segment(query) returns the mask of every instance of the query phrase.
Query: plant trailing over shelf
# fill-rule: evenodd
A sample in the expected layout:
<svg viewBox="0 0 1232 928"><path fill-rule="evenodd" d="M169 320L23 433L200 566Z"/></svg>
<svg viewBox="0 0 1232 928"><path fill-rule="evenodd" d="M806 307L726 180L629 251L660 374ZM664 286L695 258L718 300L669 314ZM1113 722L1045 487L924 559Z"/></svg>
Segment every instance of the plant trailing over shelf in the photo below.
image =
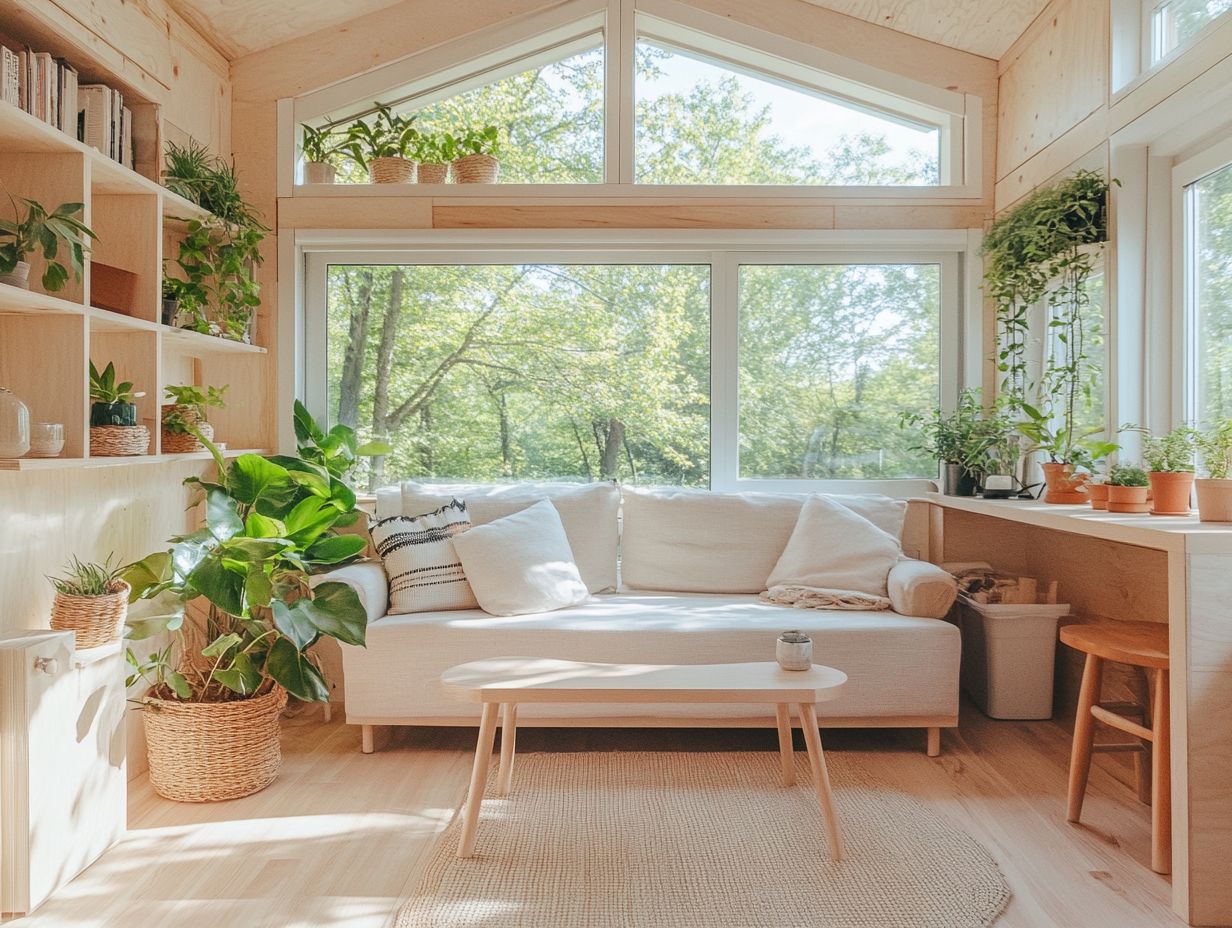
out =
<svg viewBox="0 0 1232 928"><path fill-rule="evenodd" d="M166 397L173 400L173 404L165 409L162 418L163 432L184 435L191 434L192 429L208 422L208 409L213 408L225 408L226 404L224 395L228 385L218 388L213 386L201 387L192 385L180 386L165 386Z"/></svg>
<svg viewBox="0 0 1232 928"><path fill-rule="evenodd" d="M986 264L984 289L996 306L999 341L997 363L1003 377L1002 392L1011 408L1023 413L1022 430L1037 450L1046 452L1051 462L1089 466L1096 457L1109 453L1108 443L1091 440L1100 430L1080 431L1080 414L1091 402L1092 360L1088 355L1085 317L1091 301L1087 283L1097 264L1100 247L1106 241L1108 181L1098 172L1082 170L1051 187L1039 190L994 222L985 237L983 252ZM1047 304L1047 336L1059 347L1049 354L1040 382L1030 385L1027 376L1027 348L1032 307L1043 301ZM1029 392L1039 398L1029 403Z"/></svg>
<svg viewBox="0 0 1232 928"><path fill-rule="evenodd" d="M29 268L26 258L33 254L41 254L46 263L41 282L45 292L59 292L69 280L70 268L74 278L80 280L84 269L84 258L88 248L87 240L97 240L95 233L76 217L84 211L83 203L63 203L50 212L36 200L8 196L15 220L0 220L0 272L11 285L28 287ZM62 247L67 252L68 268L59 259Z"/></svg>

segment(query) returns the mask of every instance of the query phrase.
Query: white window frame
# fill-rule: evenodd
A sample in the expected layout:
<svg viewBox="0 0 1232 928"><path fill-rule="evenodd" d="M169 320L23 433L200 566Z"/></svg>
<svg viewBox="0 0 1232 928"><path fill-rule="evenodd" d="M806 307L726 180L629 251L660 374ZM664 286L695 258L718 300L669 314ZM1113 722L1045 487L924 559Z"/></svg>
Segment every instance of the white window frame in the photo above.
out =
<svg viewBox="0 0 1232 928"><path fill-rule="evenodd" d="M1232 138L1227 138L1195 155L1177 162L1172 171L1173 241L1172 269L1173 307L1172 322L1173 344L1182 346L1182 356L1173 358L1172 373L1172 398L1173 425L1183 422L1195 422L1197 415L1197 336L1194 267L1190 258L1195 240L1196 220L1189 207L1192 197L1191 186L1206 177L1232 165Z"/></svg>
<svg viewBox="0 0 1232 928"><path fill-rule="evenodd" d="M561 232L439 232L346 233L301 230L295 233L295 264L302 294L296 377L287 379L283 393L298 389L298 396L318 418L327 414L326 367L325 268L332 263L371 264L481 264L506 263L653 264L707 264L711 266L711 396L710 469L711 489L808 492L877 492L906 498L934 489L930 478L802 480L763 480L738 477L738 269L741 264L925 263L941 265L941 405L947 412L955 408L961 389L980 385L965 382L970 356L982 357L980 304L964 307L970 275L978 273L967 231L787 232L742 231L614 233L596 230ZM288 299L281 312L295 314L297 306Z"/></svg>
<svg viewBox="0 0 1232 928"><path fill-rule="evenodd" d="M502 184L484 195L532 196L761 197L824 198L867 197L911 199L979 198L981 194L981 102L980 98L917 81L796 40L743 25L673 0L568 0L558 6L479 31L284 102L279 110L279 196L416 195L415 187L394 190L370 185L303 185L298 126L303 123L347 122L371 111L371 99L421 106L581 49L599 33L605 42L604 184ZM879 115L936 126L940 134L938 185L825 186L821 185L655 185L634 183L634 53L639 34L689 48L760 76L794 83ZM476 192L453 185L432 187L431 196L473 196Z"/></svg>

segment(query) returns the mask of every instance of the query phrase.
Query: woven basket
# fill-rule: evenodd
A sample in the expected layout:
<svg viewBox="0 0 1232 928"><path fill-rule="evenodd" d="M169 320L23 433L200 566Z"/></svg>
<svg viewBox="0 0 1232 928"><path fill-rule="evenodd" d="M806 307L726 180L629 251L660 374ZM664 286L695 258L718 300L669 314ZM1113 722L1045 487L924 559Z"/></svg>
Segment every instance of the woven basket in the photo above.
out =
<svg viewBox="0 0 1232 928"><path fill-rule="evenodd" d="M476 154L467 156L452 162L454 179L456 183L494 183L498 181L500 164L497 159L488 155Z"/></svg>
<svg viewBox="0 0 1232 928"><path fill-rule="evenodd" d="M150 440L149 428L143 426L92 426L90 430L90 456L121 456L142 455L148 451Z"/></svg>
<svg viewBox="0 0 1232 928"><path fill-rule="evenodd" d="M166 454L179 453L191 453L205 450L205 447L194 434L168 431L164 426L161 433L161 451ZM201 421L196 411L192 407L176 404L167 404L162 407L162 414L164 421L169 412L176 412L185 422L195 425L207 440L213 441L214 433L213 427L207 422Z"/></svg>
<svg viewBox="0 0 1232 928"><path fill-rule="evenodd" d="M280 734L280 714L287 701L286 691L278 687L266 695L226 702L190 703L147 697L142 715L146 739L150 781L156 793L167 799L185 802L202 802L234 799L260 791L274 781L281 765Z"/></svg>
<svg viewBox="0 0 1232 928"><path fill-rule="evenodd" d="M424 162L417 165L417 182L421 184L442 184L447 183L449 171L449 164L430 163Z"/></svg>
<svg viewBox="0 0 1232 928"><path fill-rule="evenodd" d="M57 592L54 599L50 624L53 630L67 630L75 633L75 644L78 649L98 647L119 638L127 615L127 608L131 587L122 580L115 580L109 593L98 596L71 595Z"/></svg>
<svg viewBox="0 0 1232 928"><path fill-rule="evenodd" d="M414 179L416 165L414 161L398 157L379 157L371 160L369 170L371 181L376 184L409 183Z"/></svg>

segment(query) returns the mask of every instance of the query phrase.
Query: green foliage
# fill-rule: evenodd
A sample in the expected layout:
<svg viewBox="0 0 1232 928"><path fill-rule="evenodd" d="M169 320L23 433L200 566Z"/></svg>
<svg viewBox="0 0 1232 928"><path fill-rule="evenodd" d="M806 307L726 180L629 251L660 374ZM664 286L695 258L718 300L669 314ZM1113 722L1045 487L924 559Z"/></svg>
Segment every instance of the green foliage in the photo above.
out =
<svg viewBox="0 0 1232 928"><path fill-rule="evenodd" d="M1143 443L1142 455L1148 469L1153 472L1192 472L1194 468L1194 458L1197 438L1197 434L1193 428L1183 425L1161 436L1157 436L1147 433Z"/></svg>
<svg viewBox="0 0 1232 928"><path fill-rule="evenodd" d="M200 203L211 172L216 162L215 156L205 146L190 138L188 143L182 146L174 142L168 142L166 146L163 185L177 194L195 203Z"/></svg>
<svg viewBox="0 0 1232 928"><path fill-rule="evenodd" d="M95 403L111 404L120 403L132 403L136 395L133 391L134 386L133 382L127 381L117 383L117 376L115 367L113 362L109 362L100 375L92 360L89 365L89 372L90 382L89 389L91 401Z"/></svg>
<svg viewBox="0 0 1232 928"><path fill-rule="evenodd" d="M122 566L112 566L112 555L108 555L103 563L83 562L74 556L64 568L64 576L47 578L57 592L63 595L97 597L117 592L116 583L121 578L126 568Z"/></svg>
<svg viewBox="0 0 1232 928"><path fill-rule="evenodd" d="M322 468L298 457L269 458L244 454L227 465L213 445L202 439L214 456L219 474L217 484L190 478L184 482L197 487L206 502L206 527L171 539L171 546L128 567L124 575L133 588L133 599L153 600L166 607L162 614L129 622L128 638L143 639L167 632L175 636L172 645L139 662L130 650L131 684L141 678L150 684L152 697L202 702L222 701L258 695L278 683L298 699L328 700L328 687L319 668L306 653L323 635L355 646L365 643L366 613L352 587L332 581L311 586L311 574L356 560L367 545L363 536L338 534L336 528L358 518L353 490ZM203 623L204 638L187 633L186 610L197 599L204 599L208 613Z"/></svg>
<svg viewBox="0 0 1232 928"><path fill-rule="evenodd" d="M48 293L61 291L69 279L69 270L58 259L62 245L67 251L69 264L75 279L81 279L87 247L85 239L97 239L95 233L75 217L84 211L82 203L63 203L49 213L43 205L34 200L9 196L15 221L0 220L0 274L10 274L29 254L40 254L47 261L41 283ZM25 207L24 219L18 205L19 200Z"/></svg>
<svg viewBox="0 0 1232 928"><path fill-rule="evenodd" d="M444 137L444 148L453 153L450 160L455 160L472 155L486 155L498 158L502 148L500 139L499 128L495 125L488 125L481 128L466 127L456 136L446 133Z"/></svg>
<svg viewBox="0 0 1232 928"><path fill-rule="evenodd" d="M1117 465L1110 468L1106 483L1113 486L1140 487L1149 487L1149 478L1147 472L1140 467L1124 465Z"/></svg>
<svg viewBox="0 0 1232 928"><path fill-rule="evenodd" d="M252 318L260 304L260 285L255 276L255 269L264 261L259 247L265 236L263 229L228 223L207 223L192 219L180 244L176 262L186 278L178 286L184 310L197 310L201 324L192 327L237 341L245 340ZM209 324L207 308L213 312L217 333Z"/></svg>
<svg viewBox="0 0 1232 928"><path fill-rule="evenodd" d="M336 424L327 433L322 430L305 406L297 399L294 404L293 417L299 455L301 459L322 469L334 480L350 481L361 457L371 457L389 454L393 449L388 442L379 440L360 444L353 428L343 424Z"/></svg>
<svg viewBox="0 0 1232 928"><path fill-rule="evenodd" d="M414 125L417 117L413 115L408 116L396 113L388 106L375 102L376 112L369 120L359 119L346 130L346 140L339 148L347 152L355 162L366 169L373 159L391 157L408 158L414 147L418 134Z"/></svg>
<svg viewBox="0 0 1232 928"><path fill-rule="evenodd" d="M1026 415L1021 431L1055 462L1085 464L1100 452L1087 444L1100 429L1084 430L1080 424L1083 404L1091 401L1084 381L1092 367L1088 351L1086 323L1090 296L1087 284L1098 258L1089 247L1106 241L1108 183L1100 173L1083 170L1052 186L1037 191L993 223L984 239L985 276L983 289L996 304L998 328L998 370L1003 374L1002 393ZM1034 386L1040 400L1034 405L1028 403L1027 354L1031 307L1047 298L1048 307L1047 337L1060 347L1049 352L1043 376Z"/></svg>
<svg viewBox="0 0 1232 928"><path fill-rule="evenodd" d="M414 160L421 163L436 164L448 164L459 157L456 141L451 136L443 132L439 133L419 131L417 134L411 154Z"/></svg>
<svg viewBox="0 0 1232 928"><path fill-rule="evenodd" d="M1212 429L1196 432L1195 443L1207 473L1211 479L1229 479L1232 475L1232 419L1227 419Z"/></svg>
<svg viewBox="0 0 1232 928"><path fill-rule="evenodd" d="M1048 405L1042 410L1022 401L1019 405L1020 412L1025 418L1017 424L1017 430L1031 441L1028 452L1039 451L1046 453L1050 461L1071 464L1091 470L1120 447L1117 443L1106 441L1098 437L1104 430L1097 426L1079 432L1065 424L1066 419L1058 420L1053 405Z"/></svg>
<svg viewBox="0 0 1232 928"><path fill-rule="evenodd" d="M166 396L174 401L176 407L185 407L193 413L193 417L186 418L181 410L175 408L164 410L162 417L162 427L164 431L175 434L188 434L195 423L208 421L207 414L209 408L225 408L226 403L224 397L228 385L218 388L211 386L203 388L191 385L183 386L169 386L165 388Z"/></svg>
<svg viewBox="0 0 1232 928"><path fill-rule="evenodd" d="M224 223L264 232L270 231L262 224L260 215L242 198L237 171L233 163L212 154L203 146L191 140L185 147L168 142L163 179L164 186L207 210Z"/></svg>
<svg viewBox="0 0 1232 928"><path fill-rule="evenodd" d="M331 156L345 144L346 138L331 126L316 128L307 124L301 124L301 150L305 161L311 163L329 163Z"/></svg>

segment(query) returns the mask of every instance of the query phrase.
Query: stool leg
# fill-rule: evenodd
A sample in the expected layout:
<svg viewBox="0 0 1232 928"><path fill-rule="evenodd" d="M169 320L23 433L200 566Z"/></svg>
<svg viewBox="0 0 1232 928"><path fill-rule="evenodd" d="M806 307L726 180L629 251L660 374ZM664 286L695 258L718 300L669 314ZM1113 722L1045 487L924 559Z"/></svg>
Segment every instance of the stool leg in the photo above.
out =
<svg viewBox="0 0 1232 928"><path fill-rule="evenodd" d="M1103 660L1092 654L1087 654L1081 685L1075 723L1069 775L1067 821L1079 822L1089 774L1094 734L1094 719L1090 710L1099 701L1103 664Z"/></svg>
<svg viewBox="0 0 1232 928"><path fill-rule="evenodd" d="M1170 767L1170 717L1169 672L1165 670L1155 670L1152 726L1154 740L1152 756L1152 870L1162 874L1171 873L1171 790Z"/></svg>
<svg viewBox="0 0 1232 928"><path fill-rule="evenodd" d="M1143 741L1143 751L1134 755L1135 777L1136 792L1140 801L1149 805L1152 800L1152 743ZM1143 708L1143 725L1147 723L1152 711L1151 695L1146 670L1140 667L1134 667L1134 689L1137 700Z"/></svg>

